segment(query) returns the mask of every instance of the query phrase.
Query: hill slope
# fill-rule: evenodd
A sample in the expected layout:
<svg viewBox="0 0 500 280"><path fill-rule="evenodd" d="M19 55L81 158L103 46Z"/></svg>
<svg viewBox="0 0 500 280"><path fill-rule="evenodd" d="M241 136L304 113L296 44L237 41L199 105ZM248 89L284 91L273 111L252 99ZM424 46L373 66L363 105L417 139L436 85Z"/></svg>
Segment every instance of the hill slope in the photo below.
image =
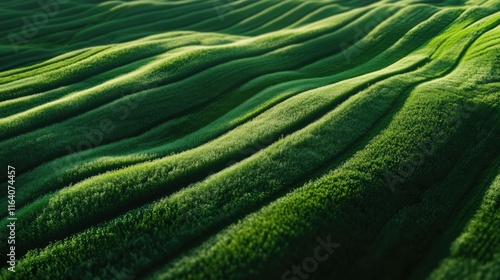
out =
<svg viewBox="0 0 500 280"><path fill-rule="evenodd" d="M499 279L499 225L500 127L500 1L302 1L61 1L42 4L31 1L4 1L0 6L0 141L0 157L5 165L16 167L16 273L8 272L7 255L2 253L2 279L125 279L129 276L145 279ZM7 232L8 214L4 210L0 226ZM7 209L10 197L2 193L0 207ZM2 176L0 184L5 190L12 182ZM0 252L8 252L10 244L1 241Z"/></svg>

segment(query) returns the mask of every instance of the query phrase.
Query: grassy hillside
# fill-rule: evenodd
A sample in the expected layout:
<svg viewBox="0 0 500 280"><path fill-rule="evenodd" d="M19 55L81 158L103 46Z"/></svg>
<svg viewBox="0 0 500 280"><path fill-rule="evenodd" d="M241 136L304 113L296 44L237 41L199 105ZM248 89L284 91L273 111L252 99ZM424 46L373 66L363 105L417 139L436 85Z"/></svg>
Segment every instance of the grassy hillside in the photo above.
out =
<svg viewBox="0 0 500 280"><path fill-rule="evenodd" d="M1 243L0 279L414 279L500 279L500 0L405 0L401 1L275 0L169 0L86 1L80 0L23 1L5 0L0 5L0 158L4 169L15 168L15 179L6 172L0 175ZM15 273L8 262L12 244L7 242L11 217L15 217ZM6 211L15 201L15 215ZM16 197L7 194L14 184Z"/></svg>

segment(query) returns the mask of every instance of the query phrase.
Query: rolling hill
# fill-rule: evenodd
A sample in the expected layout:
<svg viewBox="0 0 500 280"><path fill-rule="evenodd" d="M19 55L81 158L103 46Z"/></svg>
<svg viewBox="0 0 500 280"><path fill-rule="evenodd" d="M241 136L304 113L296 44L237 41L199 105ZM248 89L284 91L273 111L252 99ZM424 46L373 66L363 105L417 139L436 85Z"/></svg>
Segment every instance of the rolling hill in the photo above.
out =
<svg viewBox="0 0 500 280"><path fill-rule="evenodd" d="M5 0L0 5L0 158L5 170L0 177L1 237L1 279L362 279L500 279L500 0L447 1L429 0L378 1L298 0L212 0L170 0L93 1L74 0L24 1Z"/></svg>

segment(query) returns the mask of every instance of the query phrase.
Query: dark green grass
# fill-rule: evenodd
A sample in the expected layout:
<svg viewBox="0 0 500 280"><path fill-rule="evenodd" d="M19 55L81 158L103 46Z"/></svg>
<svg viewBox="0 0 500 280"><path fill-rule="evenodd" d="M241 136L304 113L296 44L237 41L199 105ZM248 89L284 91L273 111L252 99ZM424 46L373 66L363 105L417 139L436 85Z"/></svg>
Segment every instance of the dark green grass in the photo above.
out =
<svg viewBox="0 0 500 280"><path fill-rule="evenodd" d="M1 279L114 279L121 274L146 279L281 279L284 273L313 254L318 238L330 237L341 245L310 274L308 279L452 279L497 279L499 238L496 233L498 196L499 98L500 2L493 1L265 1L233 1L218 7L209 1L74 1L60 6L60 11L37 31L37 35L13 54L7 36L22 29L22 16L31 17L38 7L33 2L5 1L1 4L0 65L0 158L17 169L17 273L9 273L3 253ZM402 174L416 150L432 138L435 148L406 175ZM386 182L387 172L400 176L395 185ZM103 135L97 143L90 143L84 134ZM103 119L113 126L110 132L103 131ZM0 207L7 208L7 196L0 197ZM7 243L0 243L0 251L7 251ZM8 222L5 218L0 224L5 229ZM7 178L0 177L4 189Z"/></svg>

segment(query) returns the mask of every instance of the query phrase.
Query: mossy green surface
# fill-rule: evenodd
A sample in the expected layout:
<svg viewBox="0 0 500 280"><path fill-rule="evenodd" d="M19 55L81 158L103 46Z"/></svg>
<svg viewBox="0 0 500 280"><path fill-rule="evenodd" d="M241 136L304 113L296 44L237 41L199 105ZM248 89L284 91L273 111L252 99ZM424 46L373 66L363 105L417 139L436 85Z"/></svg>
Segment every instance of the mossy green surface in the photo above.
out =
<svg viewBox="0 0 500 280"><path fill-rule="evenodd" d="M30 19L44 8L35 1L10 1L0 3L0 98L0 157L4 165L16 166L16 273L7 270L6 254L2 254L1 279L129 279L151 279L500 279L499 256L500 64L500 1L379 1L297 0L275 1L59 1L43 23L39 23L32 36L23 35L23 17ZM303 267L314 254L319 239L329 238L339 244L324 262L298 273L291 267ZM0 198L0 209L8 209L6 191ZM6 229L9 222L4 210L0 227ZM0 242L0 252L8 252L8 242ZM2 189L7 189L7 178L0 176ZM25 38L13 45L13 38Z"/></svg>

